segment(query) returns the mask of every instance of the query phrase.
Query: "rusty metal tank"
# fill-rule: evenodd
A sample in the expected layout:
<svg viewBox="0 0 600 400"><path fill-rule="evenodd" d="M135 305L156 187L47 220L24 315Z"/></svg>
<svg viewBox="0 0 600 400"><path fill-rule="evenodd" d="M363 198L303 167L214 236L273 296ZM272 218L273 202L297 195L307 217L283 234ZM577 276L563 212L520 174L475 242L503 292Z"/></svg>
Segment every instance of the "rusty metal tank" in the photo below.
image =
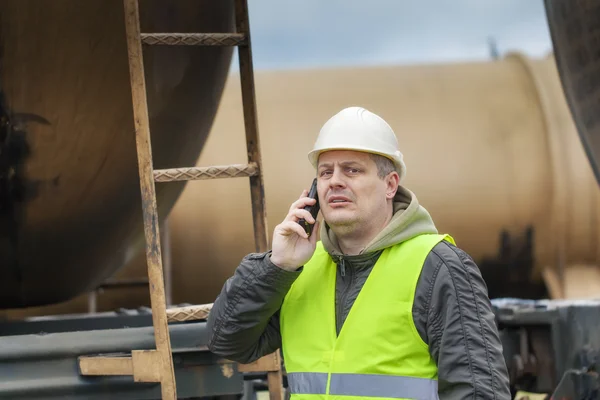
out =
<svg viewBox="0 0 600 400"><path fill-rule="evenodd" d="M503 59L491 62L296 71L270 71L257 74L258 115L262 145L269 231L284 217L290 205L311 182L314 172L306 157L322 124L344 106L361 105L381 115L394 128L405 156L408 172L404 185L414 192L433 217L440 231L451 233L460 247L466 250L480 266L492 297L515 296L525 298L597 297L600 292L599 250L600 246L600 194L564 97L553 57L531 59L519 54L512 54ZM212 302L244 254L254 251L248 183L246 179L196 182L187 186L169 218L171 231L174 302ZM239 82L232 77L228 82L212 133L198 164L203 165L243 162L245 156Z"/></svg>
<svg viewBox="0 0 600 400"><path fill-rule="evenodd" d="M490 297L514 296L526 298L595 297L600 293L599 246L600 193L563 96L553 58L531 59L515 53L504 59L488 62L293 71L257 71L256 89L263 160L269 231L284 217L290 205L310 183L315 174L306 157L323 122L343 107L361 104L386 118L395 130L406 159L408 174L405 183L432 215L440 231L451 233L461 247L476 260L487 282ZM248 178L189 182L169 216L172 274L172 302L211 303L245 254L254 251ZM203 166L245 162L246 157L239 77L235 74L228 79L210 136L196 165ZM106 290L97 297L98 310L149 305L148 288ZM57 306L26 310L29 315L87 311L86 295ZM115 279L145 277L145 259L143 251L116 275Z"/></svg>
<svg viewBox="0 0 600 400"><path fill-rule="evenodd" d="M96 286L130 261L131 256L143 245L143 228L125 34L123 2L119 0L62 0L42 2L35 0L3 0L0 4L0 78L2 129L0 133L0 308L16 308L50 304L68 300ZM156 168L194 165L202 149L213 122L230 65L232 48L186 47L146 47L144 51L154 162ZM145 0L139 2L142 32L233 32L233 1L183 0L172 2ZM157 184L159 215L167 215L184 187L181 183Z"/></svg>

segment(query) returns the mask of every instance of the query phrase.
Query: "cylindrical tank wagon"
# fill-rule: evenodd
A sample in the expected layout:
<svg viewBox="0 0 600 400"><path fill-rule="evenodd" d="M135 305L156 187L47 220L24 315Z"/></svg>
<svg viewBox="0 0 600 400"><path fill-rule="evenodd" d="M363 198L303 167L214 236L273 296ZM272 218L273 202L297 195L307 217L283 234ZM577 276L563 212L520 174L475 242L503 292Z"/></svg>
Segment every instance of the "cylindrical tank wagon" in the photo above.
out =
<svg viewBox="0 0 600 400"><path fill-rule="evenodd" d="M5 0L0 3L0 81L2 129L0 138L0 308L28 307L66 301L95 287L127 263L143 244L143 231L126 42L123 2L119 0L63 0L42 2L35 0ZM211 128L230 66L232 47L162 47L145 48L145 67L155 168L189 166L195 163ZM172 2L146 0L140 3L141 30L145 32L231 32L235 31L233 1L183 0ZM184 187L180 182L156 187L160 217L166 217Z"/></svg>
<svg viewBox="0 0 600 400"><path fill-rule="evenodd" d="M361 105L381 115L394 128L405 156L408 172L405 184L431 213L440 231L451 233L460 247L466 250L480 266L492 297L511 296L526 298L595 297L600 290L600 272L598 268L599 193L566 104L552 57L533 59L513 54L501 60L491 62L301 71L257 72L257 96L265 181L269 231L284 217L290 205L311 182L314 172L306 157L322 124L344 106ZM189 182L169 217L171 233L174 302L206 303L212 301L244 255L254 250L249 190L247 179ZM228 81L213 129L198 163L202 166L242 162L246 158L239 80L233 76ZM99 299L107 308L130 303L130 293L114 291ZM143 276L145 264L142 254L121 276Z"/></svg>
<svg viewBox="0 0 600 400"><path fill-rule="evenodd" d="M282 219L291 203L310 182L315 174L306 157L323 122L343 107L360 104L384 117L395 129L409 168L405 184L431 213L440 231L452 233L460 247L466 250L480 266L492 297L511 296L526 298L595 296L599 289L598 252L598 190L566 105L552 56L534 60L516 54L491 62L298 71L260 71L256 73L258 114L262 148L269 231ZM173 302L211 303L244 255L254 250L248 180L240 179L189 182L169 216ZM246 162L244 127L238 75L228 78L212 129L196 165L203 166ZM110 290L98 296L99 310L148 304L147 289ZM139 252L115 278L132 278L146 276L145 253ZM34 314L87 310L85 295L54 307L27 311ZM139 211L137 187L132 207ZM172 184L158 185L160 191Z"/></svg>

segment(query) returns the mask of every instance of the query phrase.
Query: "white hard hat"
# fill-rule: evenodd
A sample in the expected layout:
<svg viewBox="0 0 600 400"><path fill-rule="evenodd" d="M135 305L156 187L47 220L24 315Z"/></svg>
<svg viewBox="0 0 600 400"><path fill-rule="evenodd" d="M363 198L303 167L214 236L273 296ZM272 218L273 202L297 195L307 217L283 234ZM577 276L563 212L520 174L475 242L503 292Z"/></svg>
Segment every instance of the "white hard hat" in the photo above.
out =
<svg viewBox="0 0 600 400"><path fill-rule="evenodd" d="M391 159L394 163L401 180L405 177L406 171L402 153L399 151L397 138L391 127L379 116L361 107L349 107L342 110L327 121L323 126L320 131L312 151L308 155L309 160L316 169L319 156L322 152L333 150L352 150L378 154Z"/></svg>

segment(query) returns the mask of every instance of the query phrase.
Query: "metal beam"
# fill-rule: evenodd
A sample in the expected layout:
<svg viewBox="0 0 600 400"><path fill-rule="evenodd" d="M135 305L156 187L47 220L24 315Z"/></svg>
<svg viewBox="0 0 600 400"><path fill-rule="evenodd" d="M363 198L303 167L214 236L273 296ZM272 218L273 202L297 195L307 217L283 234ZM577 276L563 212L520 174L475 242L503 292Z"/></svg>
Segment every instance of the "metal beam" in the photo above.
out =
<svg viewBox="0 0 600 400"><path fill-rule="evenodd" d="M30 334L0 337L0 398L37 400L42 399L88 399L92 400L109 398L130 399L161 399L161 389L159 384L134 382L133 376L82 376L78 368L78 359L83 356L99 356L114 357L128 355L133 351L153 348L154 339L152 326L116 329L76 330L76 321L70 321L69 332L44 333L43 326L39 322L35 324L39 334ZM193 398L206 396L243 395L243 377L236 364L218 357L206 349L207 340L206 321L169 325L173 356L178 398ZM96 319L87 317L78 321L82 327ZM108 325L112 318L102 317ZM97 326L103 322L95 320ZM149 317L148 324L153 323Z"/></svg>

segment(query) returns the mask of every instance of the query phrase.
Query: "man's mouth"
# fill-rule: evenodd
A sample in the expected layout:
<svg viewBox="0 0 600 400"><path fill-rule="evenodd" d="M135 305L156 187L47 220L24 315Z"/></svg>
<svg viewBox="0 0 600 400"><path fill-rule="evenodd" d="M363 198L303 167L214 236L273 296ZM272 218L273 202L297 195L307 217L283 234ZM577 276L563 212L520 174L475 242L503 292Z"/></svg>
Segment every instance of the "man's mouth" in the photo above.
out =
<svg viewBox="0 0 600 400"><path fill-rule="evenodd" d="M329 204L341 204L350 203L350 201L348 198L341 196L331 196L329 199Z"/></svg>

